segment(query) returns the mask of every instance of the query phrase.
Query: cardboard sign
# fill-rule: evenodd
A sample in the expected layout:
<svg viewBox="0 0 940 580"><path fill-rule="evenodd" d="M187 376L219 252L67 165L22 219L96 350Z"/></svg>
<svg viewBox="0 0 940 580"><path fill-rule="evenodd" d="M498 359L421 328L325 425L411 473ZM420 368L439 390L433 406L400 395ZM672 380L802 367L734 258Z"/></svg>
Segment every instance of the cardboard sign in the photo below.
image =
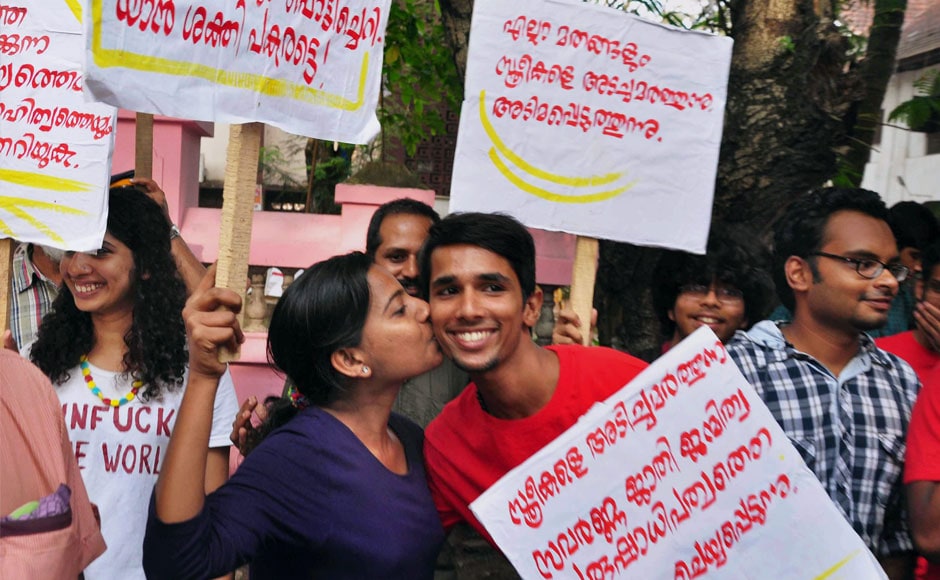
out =
<svg viewBox="0 0 940 580"><path fill-rule="evenodd" d="M570 429L495 484L470 506L523 578L729 578L884 578L877 561L841 514L710 329L704 326L671 350L604 403L596 405Z"/></svg>
<svg viewBox="0 0 940 580"><path fill-rule="evenodd" d="M92 0L87 39L87 89L96 99L133 110L199 120L232 123L263 122L295 134L353 143L365 143L380 130L375 111L380 89L384 35L390 1L354 0L229 0L212 2L208 0Z"/></svg>
<svg viewBox="0 0 940 580"><path fill-rule="evenodd" d="M107 105L85 102L83 97L81 12L77 2L64 0L0 0L0 236L72 250L86 251L100 248L106 225L107 211L107 189L117 110Z"/></svg>
<svg viewBox="0 0 940 580"><path fill-rule="evenodd" d="M499 211L513 215L528 226L638 244L704 252L708 234L732 45L731 39L664 26L605 7L554 0L477 0L474 7L464 102L461 117L451 195L451 211Z"/></svg>

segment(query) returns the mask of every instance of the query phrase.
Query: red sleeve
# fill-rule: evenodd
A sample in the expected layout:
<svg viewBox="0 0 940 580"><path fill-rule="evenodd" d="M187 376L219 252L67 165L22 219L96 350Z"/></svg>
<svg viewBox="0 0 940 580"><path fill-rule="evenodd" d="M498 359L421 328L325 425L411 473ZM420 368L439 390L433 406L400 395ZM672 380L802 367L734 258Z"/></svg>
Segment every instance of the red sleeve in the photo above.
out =
<svg viewBox="0 0 940 580"><path fill-rule="evenodd" d="M926 377L913 409L908 435L904 479L905 484L917 481L940 481L940 366Z"/></svg>

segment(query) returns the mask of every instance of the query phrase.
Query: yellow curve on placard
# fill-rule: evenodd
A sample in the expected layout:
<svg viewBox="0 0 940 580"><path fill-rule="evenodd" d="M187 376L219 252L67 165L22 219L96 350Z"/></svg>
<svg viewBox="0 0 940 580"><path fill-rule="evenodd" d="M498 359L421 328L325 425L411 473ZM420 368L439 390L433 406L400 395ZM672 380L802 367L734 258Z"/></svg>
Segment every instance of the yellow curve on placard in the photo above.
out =
<svg viewBox="0 0 940 580"><path fill-rule="evenodd" d="M355 111L363 106L369 66L369 52L364 53L360 73L357 100L352 101L342 96L311 88L285 80L269 78L259 74L234 72L195 63L143 55L121 50L103 48L101 43L102 27L103 0L92 0L93 30L92 50L95 64L102 68L117 67L148 72L187 77L196 77L229 87L251 90L273 97L285 97L315 105L349 111Z"/></svg>
<svg viewBox="0 0 940 580"><path fill-rule="evenodd" d="M82 21L82 13L80 3L76 0L64 0L70 10L73 14L78 22L81 23Z"/></svg>
<svg viewBox="0 0 940 580"><path fill-rule="evenodd" d="M481 91L480 98L480 116L484 130L497 150L518 167L529 174L543 180L558 184L578 187L606 185L622 177L624 173L616 173L587 177L571 177L553 174L535 167L509 149L498 135L487 116L485 100L485 91Z"/></svg>
<svg viewBox="0 0 940 580"><path fill-rule="evenodd" d="M634 186L636 181L627 184L617 189L591 194L575 196L555 193L535 186L525 181L515 174L502 160L497 153L495 148L490 148L489 157L499 172L518 188L548 201L566 203L592 203L606 200L617 196Z"/></svg>
<svg viewBox="0 0 940 580"><path fill-rule="evenodd" d="M8 207L7 210L17 217L28 223L55 242L64 243L63 238L45 224L24 211L17 207Z"/></svg>
<svg viewBox="0 0 940 580"><path fill-rule="evenodd" d="M822 574L815 577L814 580L824 580L832 576L832 575L860 553L861 551L857 550L825 571Z"/></svg>
<svg viewBox="0 0 940 580"><path fill-rule="evenodd" d="M46 202L27 198L18 198L7 196L0 196L0 209L13 212L22 207L46 210L58 213L64 213L74 215L88 215L88 212L63 205L59 203Z"/></svg>
<svg viewBox="0 0 940 580"><path fill-rule="evenodd" d="M36 173L6 169L0 169L0 181L4 181L23 186L53 191L64 192L72 191L77 192L90 191L94 189L93 184Z"/></svg>

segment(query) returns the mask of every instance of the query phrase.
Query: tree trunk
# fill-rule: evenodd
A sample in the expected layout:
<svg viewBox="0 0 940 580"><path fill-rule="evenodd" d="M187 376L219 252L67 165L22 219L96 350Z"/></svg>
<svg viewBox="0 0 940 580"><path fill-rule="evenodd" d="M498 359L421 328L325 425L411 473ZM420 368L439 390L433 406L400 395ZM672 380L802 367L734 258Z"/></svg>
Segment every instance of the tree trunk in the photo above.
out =
<svg viewBox="0 0 940 580"><path fill-rule="evenodd" d="M473 0L439 0L445 33L449 46L453 52L460 80L465 78L471 19L473 8Z"/></svg>
<svg viewBox="0 0 940 580"><path fill-rule="evenodd" d="M882 122L882 106L887 85L895 68L895 61L907 4L907 0L875 0L874 5L874 16L869 35L865 58L859 65L858 74L864 84L864 95L854 106L847 120L851 139L848 144L848 148L843 165L843 175L855 186L860 186L877 128Z"/></svg>

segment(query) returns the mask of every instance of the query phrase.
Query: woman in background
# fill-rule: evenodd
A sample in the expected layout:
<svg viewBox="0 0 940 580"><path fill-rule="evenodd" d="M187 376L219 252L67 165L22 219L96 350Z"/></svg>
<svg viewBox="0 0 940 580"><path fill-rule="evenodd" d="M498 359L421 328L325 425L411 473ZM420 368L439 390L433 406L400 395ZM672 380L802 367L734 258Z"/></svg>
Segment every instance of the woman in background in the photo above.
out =
<svg viewBox="0 0 940 580"><path fill-rule="evenodd" d="M171 251L170 224L158 204L135 186L110 190L107 229L101 248L95 252L67 252L60 263L63 285L30 350L31 360L52 380L61 403L70 437L89 497L100 511L102 532L109 549L85 570L86 579L143 579L142 547L147 515L147 503L156 480L165 463L166 449L182 398L186 375L187 349L182 313L186 292ZM226 373L213 405L212 435L205 441L208 463L199 489L213 490L226 480L228 472L228 423L238 407L230 377Z"/></svg>

